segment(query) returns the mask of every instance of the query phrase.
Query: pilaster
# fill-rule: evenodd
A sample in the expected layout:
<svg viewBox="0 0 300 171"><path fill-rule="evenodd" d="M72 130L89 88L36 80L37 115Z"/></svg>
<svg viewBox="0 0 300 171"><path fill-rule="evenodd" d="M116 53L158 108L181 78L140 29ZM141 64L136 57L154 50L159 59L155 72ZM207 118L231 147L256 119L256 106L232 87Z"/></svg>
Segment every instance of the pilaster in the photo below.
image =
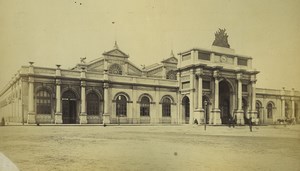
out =
<svg viewBox="0 0 300 171"><path fill-rule="evenodd" d="M292 98L291 96L292 110L292 118L296 118L295 111L295 98L294 100L295 96L294 98L295 94L295 92L293 91L295 91L293 87L291 93Z"/></svg>
<svg viewBox="0 0 300 171"><path fill-rule="evenodd" d="M195 117L198 121L199 125L200 123L204 123L206 119L204 115L205 114L204 111L202 104L203 99L202 98L202 90L203 92L202 85L202 79L203 73L202 69L201 69L197 71L196 76L198 80L197 97L198 97L197 102L197 109L195 113Z"/></svg>
<svg viewBox="0 0 300 171"><path fill-rule="evenodd" d="M34 109L34 78L31 76L29 76L29 83L28 100L28 115L27 122L28 124L32 124L36 123L36 113ZM34 74L33 63L34 62L30 62L29 71L29 75L33 75Z"/></svg>
<svg viewBox="0 0 300 171"><path fill-rule="evenodd" d="M61 80L60 78L61 74L60 65L55 65L57 66L56 73L56 110L54 118L54 123L57 124L62 124L62 119L61 102Z"/></svg>
<svg viewBox="0 0 300 171"><path fill-rule="evenodd" d="M220 125L221 123L220 113L219 104L219 71L214 71L213 74L214 80L215 82L214 86L215 84L214 89L215 87L214 94L214 107L212 112L213 114L213 124L216 125Z"/></svg>
<svg viewBox="0 0 300 171"><path fill-rule="evenodd" d="M283 119L285 119L285 87L283 87L281 91L281 114L280 118Z"/></svg>
<svg viewBox="0 0 300 171"><path fill-rule="evenodd" d="M110 114L108 112L108 108L109 104L108 95L109 83L104 83L104 87L103 85L104 91L104 109L103 120L103 124L109 124L110 122Z"/></svg>
<svg viewBox="0 0 300 171"><path fill-rule="evenodd" d="M251 109L249 113L250 117L252 118L252 122L256 122L254 123L258 124L257 114L256 107L256 80L255 75L252 75L251 78L251 91L252 89L251 94Z"/></svg>
<svg viewBox="0 0 300 171"><path fill-rule="evenodd" d="M190 69L190 113L189 124L193 124L194 122L194 118L195 120L194 115L194 82L195 76L194 69ZM199 123L199 120L198 121Z"/></svg>
<svg viewBox="0 0 300 171"><path fill-rule="evenodd" d="M244 112L242 108L242 80L241 82L242 77L242 73L238 73L237 75L238 87L238 94L237 99L238 97L237 101L238 99L238 108L235 112L235 116L236 122L237 124L244 125L245 121L244 123Z"/></svg>
<svg viewBox="0 0 300 171"><path fill-rule="evenodd" d="M86 82L85 80L86 76L85 71L86 73L85 68L82 68L81 75L81 80L82 78L81 83L81 110L79 118L79 123L82 124L87 124L87 120L86 105Z"/></svg>

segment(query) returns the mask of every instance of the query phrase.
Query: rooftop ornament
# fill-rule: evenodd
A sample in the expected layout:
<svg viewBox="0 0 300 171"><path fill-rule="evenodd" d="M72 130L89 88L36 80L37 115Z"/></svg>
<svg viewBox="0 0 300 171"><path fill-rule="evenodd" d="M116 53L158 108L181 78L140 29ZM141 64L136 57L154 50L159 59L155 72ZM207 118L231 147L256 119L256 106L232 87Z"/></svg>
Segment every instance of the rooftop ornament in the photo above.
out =
<svg viewBox="0 0 300 171"><path fill-rule="evenodd" d="M30 61L29 63L30 65L31 66L35 63Z"/></svg>
<svg viewBox="0 0 300 171"><path fill-rule="evenodd" d="M224 27L224 29L220 29L219 27L219 29L215 34L215 39L212 45L221 47L230 48L230 46L228 42L228 36L226 32L225 34L226 30Z"/></svg>
<svg viewBox="0 0 300 171"><path fill-rule="evenodd" d="M82 57L84 58L80 58L81 63L83 64L87 63L85 62L86 58L87 57Z"/></svg>

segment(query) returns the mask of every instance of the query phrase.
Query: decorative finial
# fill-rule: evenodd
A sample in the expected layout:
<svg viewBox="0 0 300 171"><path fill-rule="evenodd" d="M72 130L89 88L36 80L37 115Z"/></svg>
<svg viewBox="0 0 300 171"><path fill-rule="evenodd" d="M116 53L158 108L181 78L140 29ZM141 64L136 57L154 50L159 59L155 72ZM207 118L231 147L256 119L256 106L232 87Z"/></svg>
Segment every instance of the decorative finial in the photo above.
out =
<svg viewBox="0 0 300 171"><path fill-rule="evenodd" d="M115 41L114 48L115 49L119 49L117 42L118 41Z"/></svg>
<svg viewBox="0 0 300 171"><path fill-rule="evenodd" d="M32 61L29 62L30 66L33 66L34 62L30 62Z"/></svg>
<svg viewBox="0 0 300 171"><path fill-rule="evenodd" d="M228 42L228 36L226 32L225 34L226 30L224 27L224 29L220 29L219 27L219 29L215 34L215 39L212 45L221 47L230 48L230 46Z"/></svg>
<svg viewBox="0 0 300 171"><path fill-rule="evenodd" d="M85 64L86 57L82 57L84 58L80 58L80 62L83 64Z"/></svg>
<svg viewBox="0 0 300 171"><path fill-rule="evenodd" d="M59 69L61 65L57 64L56 65L58 69Z"/></svg>
<svg viewBox="0 0 300 171"><path fill-rule="evenodd" d="M173 49L172 51L171 49L170 57L174 57Z"/></svg>

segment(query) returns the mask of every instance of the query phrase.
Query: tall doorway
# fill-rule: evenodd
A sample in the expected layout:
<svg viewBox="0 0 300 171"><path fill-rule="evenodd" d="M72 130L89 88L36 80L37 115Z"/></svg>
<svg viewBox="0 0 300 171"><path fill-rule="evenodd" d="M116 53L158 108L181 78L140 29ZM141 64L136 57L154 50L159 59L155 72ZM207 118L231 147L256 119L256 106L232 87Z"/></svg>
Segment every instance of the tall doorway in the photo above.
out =
<svg viewBox="0 0 300 171"><path fill-rule="evenodd" d="M219 106L221 113L221 118L222 124L227 124L231 115L230 112L230 92L229 83L226 81L221 81L219 85Z"/></svg>
<svg viewBox="0 0 300 171"><path fill-rule="evenodd" d="M207 96L203 96L202 99L203 99L202 104L204 111L205 116L204 117L204 121L205 119L207 124L208 124L210 119L209 115L210 113L210 101L208 97Z"/></svg>
<svg viewBox="0 0 300 171"><path fill-rule="evenodd" d="M189 123L190 113L190 101L188 97L186 96L185 96L182 101L183 108L183 112L185 120L186 125L187 124Z"/></svg>
<svg viewBox="0 0 300 171"><path fill-rule="evenodd" d="M73 91L69 90L64 93L63 92L62 99L62 116L63 124L74 124L76 123L77 115L76 105L77 101L76 100L76 96Z"/></svg>

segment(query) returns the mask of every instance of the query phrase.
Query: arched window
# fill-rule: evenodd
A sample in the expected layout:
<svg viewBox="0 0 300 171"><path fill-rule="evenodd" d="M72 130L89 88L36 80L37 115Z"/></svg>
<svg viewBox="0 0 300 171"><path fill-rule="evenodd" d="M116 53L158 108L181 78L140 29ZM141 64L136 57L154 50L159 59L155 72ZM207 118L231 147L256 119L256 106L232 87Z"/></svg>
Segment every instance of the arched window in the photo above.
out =
<svg viewBox="0 0 300 171"><path fill-rule="evenodd" d="M167 73L166 78L172 80L176 80L177 79L176 74L176 72L172 70L171 70Z"/></svg>
<svg viewBox="0 0 300 171"><path fill-rule="evenodd" d="M170 117L171 115L171 100L168 98L164 98L162 102L162 116L166 117Z"/></svg>
<svg viewBox="0 0 300 171"><path fill-rule="evenodd" d="M272 118L273 114L273 106L270 102L267 106L267 118Z"/></svg>
<svg viewBox="0 0 300 171"><path fill-rule="evenodd" d="M184 112L184 114L186 118L189 118L190 116L190 101L188 97L186 96L185 96L182 101L183 106L185 114Z"/></svg>
<svg viewBox="0 0 300 171"><path fill-rule="evenodd" d="M90 115L98 115L99 113L99 100L98 96L94 93L89 93L87 96L87 114Z"/></svg>
<svg viewBox="0 0 300 171"><path fill-rule="evenodd" d="M145 97L142 97L140 105L140 116L149 116L150 114L150 101L148 97L144 96Z"/></svg>
<svg viewBox="0 0 300 171"><path fill-rule="evenodd" d="M40 114L51 114L51 97L49 92L48 94L48 92L44 90L39 90L41 91L38 91L36 95L36 99L37 113Z"/></svg>
<svg viewBox="0 0 300 171"><path fill-rule="evenodd" d="M122 70L121 66L117 64L114 64L110 66L109 71L110 74L122 75Z"/></svg>
<svg viewBox="0 0 300 171"><path fill-rule="evenodd" d="M261 107L260 102L257 101L256 104L257 118L260 118L260 111Z"/></svg>
<svg viewBox="0 0 300 171"><path fill-rule="evenodd" d="M119 95L116 100L116 115L119 116L127 116L127 100L125 96L123 95Z"/></svg>

